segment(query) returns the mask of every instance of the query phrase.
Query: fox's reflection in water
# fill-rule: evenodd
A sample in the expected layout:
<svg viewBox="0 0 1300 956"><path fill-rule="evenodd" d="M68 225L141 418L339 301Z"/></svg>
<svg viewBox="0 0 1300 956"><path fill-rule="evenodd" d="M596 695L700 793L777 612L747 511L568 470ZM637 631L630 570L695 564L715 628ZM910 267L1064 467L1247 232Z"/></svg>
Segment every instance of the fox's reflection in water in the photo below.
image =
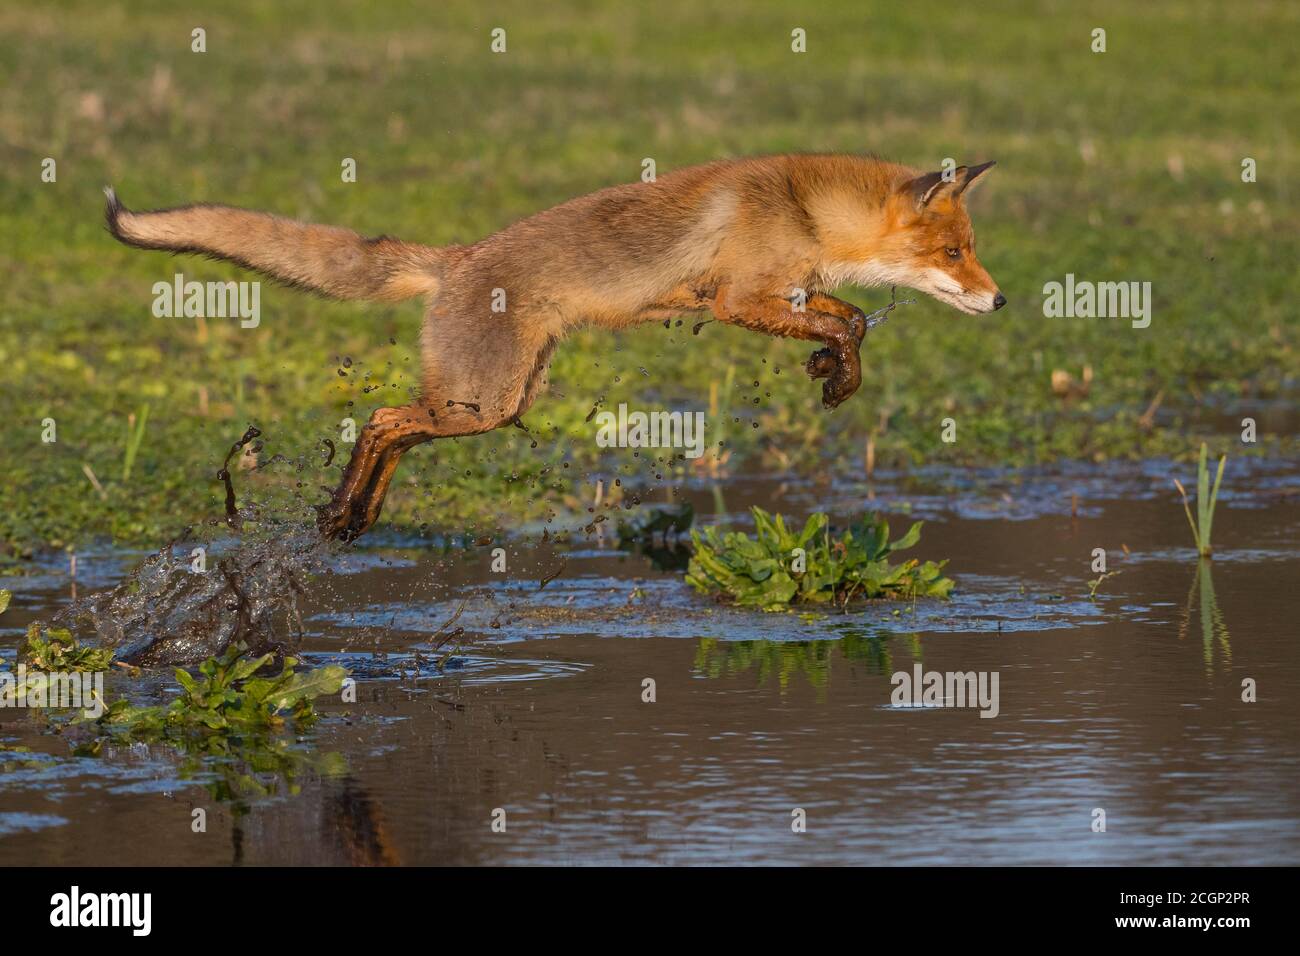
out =
<svg viewBox="0 0 1300 956"><path fill-rule="evenodd" d="M231 834L232 864L264 862L262 854L267 846L293 847L293 865L328 865L383 866L401 865L404 861L381 806L369 789L354 775L347 774L303 790L283 814L242 816L234 819ZM311 833L314 838L303 840L303 833Z"/></svg>

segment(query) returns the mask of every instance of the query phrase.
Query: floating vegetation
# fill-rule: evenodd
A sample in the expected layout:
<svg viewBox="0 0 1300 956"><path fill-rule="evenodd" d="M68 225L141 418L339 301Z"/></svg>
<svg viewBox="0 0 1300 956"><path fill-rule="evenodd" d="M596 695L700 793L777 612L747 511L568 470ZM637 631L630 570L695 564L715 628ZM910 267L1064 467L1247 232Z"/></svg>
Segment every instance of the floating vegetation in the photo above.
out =
<svg viewBox="0 0 1300 956"><path fill-rule="evenodd" d="M923 562L913 559L892 565L888 559L895 553L912 547L919 541L922 522L915 522L904 536L891 543L886 520L865 520L838 537L831 536L826 513L813 514L798 533L787 527L785 519L755 507L751 509L756 525L756 538L740 532L722 532L712 527L690 532L695 549L685 581L701 592L726 594L739 605L778 611L800 603L832 603L845 608L852 599L912 599L924 597L947 598L954 582L941 574L946 562Z"/></svg>
<svg viewBox="0 0 1300 956"><path fill-rule="evenodd" d="M138 743L164 743L183 758L177 773L183 779L200 779L215 799L231 802L238 816L248 811L249 800L299 792L299 778L307 773L335 777L347 772L347 763L339 753L319 753L283 730L303 730L316 719L315 699L340 691L348 672L337 664L303 671L293 657L285 657L279 674L257 676L272 664L274 654L249 657L245 645L239 644L199 664L196 675L178 667L175 672L181 693L166 706L138 706L123 696L93 713L81 708L41 707L48 728L71 739L76 757L99 757ZM112 649L82 646L68 631L31 625L21 657L30 668L29 681L45 672L103 671L116 663ZM28 759L0 760L0 772L40 768L40 762ZM4 746L5 753L29 753L28 748ZM97 685L96 701L103 705L102 685ZM0 611L7 602L7 591L0 594ZM135 677L140 669L125 667Z"/></svg>
<svg viewBox="0 0 1300 956"><path fill-rule="evenodd" d="M1089 598L1095 601L1097 592L1103 582L1109 578L1116 576L1122 573L1121 571L1103 572L1096 578L1088 582L1089 592Z"/></svg>
<svg viewBox="0 0 1300 956"><path fill-rule="evenodd" d="M65 628L46 628L35 622L28 627L25 645L20 656L29 667L40 671L68 673L104 671L113 664L113 649L84 646Z"/></svg>
<svg viewBox="0 0 1300 956"><path fill-rule="evenodd" d="M297 726L305 726L315 719L314 698L339 692L348 672L338 664L305 671L296 670L297 660L286 656L280 674L270 677L254 676L273 661L272 653L253 658L246 657L246 646L239 644L199 664L197 677L178 667L175 672L182 693L167 706L138 706L123 698L112 702L101 716L90 722L103 737L154 740L214 733L238 735L280 729L289 719ZM99 740L78 750L82 753L97 753Z"/></svg>

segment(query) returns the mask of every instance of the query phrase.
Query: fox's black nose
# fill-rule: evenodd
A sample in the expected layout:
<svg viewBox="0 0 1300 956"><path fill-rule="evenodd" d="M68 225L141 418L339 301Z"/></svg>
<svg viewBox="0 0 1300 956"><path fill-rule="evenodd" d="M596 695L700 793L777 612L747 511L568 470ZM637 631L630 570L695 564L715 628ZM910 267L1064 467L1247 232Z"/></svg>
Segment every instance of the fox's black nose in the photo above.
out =
<svg viewBox="0 0 1300 956"><path fill-rule="evenodd" d="M1007 301L1000 291L995 294L993 305L994 310L997 310L1003 307Z"/></svg>

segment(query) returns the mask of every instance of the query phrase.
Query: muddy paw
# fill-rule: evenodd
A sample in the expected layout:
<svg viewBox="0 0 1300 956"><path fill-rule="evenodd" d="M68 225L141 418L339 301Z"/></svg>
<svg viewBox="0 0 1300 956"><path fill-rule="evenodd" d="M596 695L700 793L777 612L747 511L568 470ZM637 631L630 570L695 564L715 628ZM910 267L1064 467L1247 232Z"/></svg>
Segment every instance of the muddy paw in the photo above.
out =
<svg viewBox="0 0 1300 956"><path fill-rule="evenodd" d="M861 378L860 366L856 352L838 355L836 359L837 367L823 385L823 406L829 409L833 409L856 392L860 384Z"/></svg>
<svg viewBox="0 0 1300 956"><path fill-rule="evenodd" d="M329 540L349 541L360 533L355 528L358 523L355 516L350 509L338 507L333 502L317 507L317 529L322 538Z"/></svg>
<svg viewBox="0 0 1300 956"><path fill-rule="evenodd" d="M829 348L823 348L812 353L809 359L805 364L805 369L811 378L816 379L829 377L836 371L838 364L834 351Z"/></svg>

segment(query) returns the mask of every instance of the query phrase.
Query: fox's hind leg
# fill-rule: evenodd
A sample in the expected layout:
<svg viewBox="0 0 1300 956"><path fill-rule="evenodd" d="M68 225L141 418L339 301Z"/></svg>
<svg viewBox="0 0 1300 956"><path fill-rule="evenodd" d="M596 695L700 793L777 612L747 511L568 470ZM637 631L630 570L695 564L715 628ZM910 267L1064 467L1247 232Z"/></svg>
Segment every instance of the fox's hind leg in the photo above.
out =
<svg viewBox="0 0 1300 956"><path fill-rule="evenodd" d="M514 422L524 413L544 385L546 370L555 342L543 333L517 334L509 324L485 336L482 324L432 313L424 328L424 384L419 400L407 405L377 409L359 435L343 477L328 503L318 510L318 527L325 537L350 540L364 533L376 522L401 456L411 448L434 439L480 434Z"/></svg>
<svg viewBox="0 0 1300 956"><path fill-rule="evenodd" d="M318 508L317 517L318 528L325 537L349 540L364 532L373 522L365 522L369 509L366 505L373 497L375 481L388 462L388 481L402 451L438 436L435 423L428 410L418 404L377 409L359 434L341 481L326 504Z"/></svg>

